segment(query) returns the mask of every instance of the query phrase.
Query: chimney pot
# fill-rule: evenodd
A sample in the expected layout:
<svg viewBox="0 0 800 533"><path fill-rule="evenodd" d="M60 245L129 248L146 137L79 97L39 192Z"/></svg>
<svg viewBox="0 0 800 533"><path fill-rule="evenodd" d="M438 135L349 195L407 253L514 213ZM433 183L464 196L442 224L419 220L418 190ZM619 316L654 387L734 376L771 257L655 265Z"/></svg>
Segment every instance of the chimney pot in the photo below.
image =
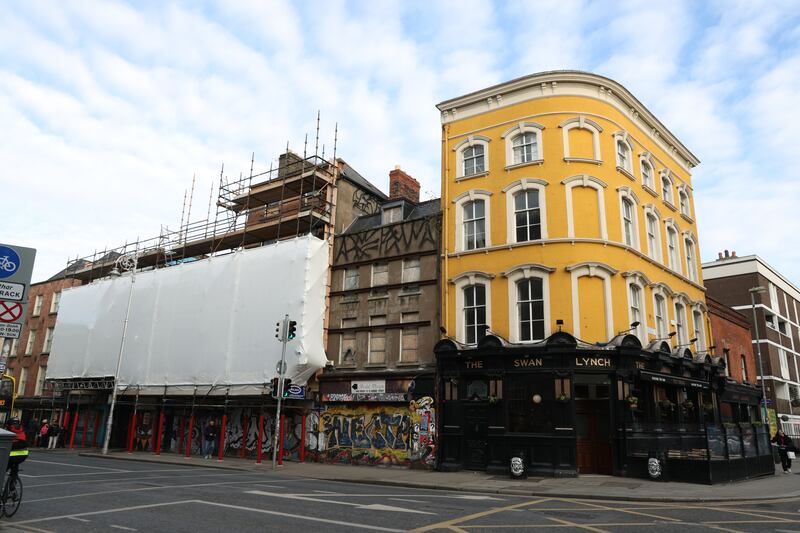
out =
<svg viewBox="0 0 800 533"><path fill-rule="evenodd" d="M731 253L731 257L733 258L737 258L736 251L732 251Z"/></svg>
<svg viewBox="0 0 800 533"><path fill-rule="evenodd" d="M723 254L722 252L718 252L718 260L722 260L723 258Z"/></svg>
<svg viewBox="0 0 800 533"><path fill-rule="evenodd" d="M394 170L389 171L389 195L390 199L405 199L414 203L419 203L420 183L400 168L400 165L396 165Z"/></svg>
<svg viewBox="0 0 800 533"><path fill-rule="evenodd" d="M729 254L729 252L726 248L724 251L724 256L726 259L730 257Z"/></svg>

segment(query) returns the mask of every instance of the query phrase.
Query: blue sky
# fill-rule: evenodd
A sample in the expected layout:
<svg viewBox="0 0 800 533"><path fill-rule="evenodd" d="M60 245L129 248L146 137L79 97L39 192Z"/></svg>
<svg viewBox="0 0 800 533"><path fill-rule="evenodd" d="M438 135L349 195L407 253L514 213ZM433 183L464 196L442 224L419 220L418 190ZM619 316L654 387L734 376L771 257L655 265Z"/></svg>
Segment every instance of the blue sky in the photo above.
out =
<svg viewBox="0 0 800 533"><path fill-rule="evenodd" d="M708 261L725 248L759 255L800 285L800 194L795 137L800 118L800 2L585 1L307 2L228 0L213 3L25 1L0 3L0 176L5 212L0 240L39 249L34 279L41 280L63 268L68 258L138 237L157 236L161 225L178 226L185 189L197 175L193 219L203 217L222 162L230 179L249 170L250 152L255 152L256 169L266 169L287 144L301 152L305 133L313 134L317 109L321 111L321 142L332 150L334 123L339 122L338 154L385 191L389 172L397 163L423 183L423 198L439 195L439 101L533 72L555 69L586 69L620 81L703 161L693 175L702 257Z"/></svg>

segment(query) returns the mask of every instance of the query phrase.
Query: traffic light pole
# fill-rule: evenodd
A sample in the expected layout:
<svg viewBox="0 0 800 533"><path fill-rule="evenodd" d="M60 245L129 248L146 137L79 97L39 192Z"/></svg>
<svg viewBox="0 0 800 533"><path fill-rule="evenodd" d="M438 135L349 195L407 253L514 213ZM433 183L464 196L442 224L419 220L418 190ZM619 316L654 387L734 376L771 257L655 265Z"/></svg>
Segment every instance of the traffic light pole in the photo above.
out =
<svg viewBox="0 0 800 533"><path fill-rule="evenodd" d="M273 437L272 466L272 470L276 470L277 453L279 441L281 408L283 393L284 381L285 359L288 331L288 322L289 317L287 313L285 316L281 326L281 336L280 340L282 344L281 360L278 369L278 377L277 404L275 422L275 427Z"/></svg>

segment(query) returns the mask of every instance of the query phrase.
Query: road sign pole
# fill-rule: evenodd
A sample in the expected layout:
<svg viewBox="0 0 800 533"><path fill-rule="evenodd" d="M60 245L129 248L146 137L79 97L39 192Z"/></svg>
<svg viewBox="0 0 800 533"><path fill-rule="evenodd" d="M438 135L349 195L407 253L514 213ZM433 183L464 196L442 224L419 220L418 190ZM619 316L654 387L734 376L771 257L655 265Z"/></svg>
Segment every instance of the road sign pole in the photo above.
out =
<svg viewBox="0 0 800 533"><path fill-rule="evenodd" d="M282 401L284 380L285 359L287 339L287 329L289 316L286 314L283 320L281 328L281 339L282 346L281 361L278 370L278 380L277 403L274 432L273 437L272 464L272 470L276 470L276 465L280 428L281 405Z"/></svg>

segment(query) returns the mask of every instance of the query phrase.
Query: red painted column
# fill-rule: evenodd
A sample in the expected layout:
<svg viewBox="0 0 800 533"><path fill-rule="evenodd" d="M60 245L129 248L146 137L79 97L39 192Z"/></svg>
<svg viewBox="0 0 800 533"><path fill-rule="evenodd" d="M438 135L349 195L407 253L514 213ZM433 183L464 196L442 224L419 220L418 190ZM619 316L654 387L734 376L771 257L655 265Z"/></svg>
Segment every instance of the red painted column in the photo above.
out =
<svg viewBox="0 0 800 533"><path fill-rule="evenodd" d="M158 427L156 432L155 453L156 455L160 455L163 437L164 413L162 408L159 417Z"/></svg>
<svg viewBox="0 0 800 533"><path fill-rule="evenodd" d="M96 447L101 418L100 411L95 412L94 430L93 432L92 447Z"/></svg>
<svg viewBox="0 0 800 533"><path fill-rule="evenodd" d="M244 417L243 423L242 444L239 453L240 458L244 458L246 454L246 444L249 427L248 426L249 417L247 415L243 415Z"/></svg>
<svg viewBox="0 0 800 533"><path fill-rule="evenodd" d="M186 423L186 419L185 415L181 417L180 424L180 428L179 430L180 434L180 438L178 444L178 454L183 453L183 446L185 435Z"/></svg>
<svg viewBox="0 0 800 533"><path fill-rule="evenodd" d="M218 451L218 461L222 461L224 455L225 435L227 423L227 415L223 413L221 424Z"/></svg>
<svg viewBox="0 0 800 533"><path fill-rule="evenodd" d="M256 456L256 463L260 464L262 460L262 445L264 426L264 419L263 414L259 416L259 421L258 438Z"/></svg>
<svg viewBox="0 0 800 533"><path fill-rule="evenodd" d="M128 454L133 452L135 433L136 429L137 413L135 409L131 417L128 438Z"/></svg>
<svg viewBox="0 0 800 533"><path fill-rule="evenodd" d="M189 421L188 429L187 442L185 452L185 457L191 457L192 441L191 443L192 438L192 434L194 422L194 414L191 414Z"/></svg>
<svg viewBox="0 0 800 533"><path fill-rule="evenodd" d="M66 430L69 428L70 413L68 410L63 413L62 427ZM65 435L64 441L66 442L66 437Z"/></svg>
<svg viewBox="0 0 800 533"><path fill-rule="evenodd" d="M305 454L305 448L306 426L306 416L304 413L301 417L301 436L299 454L299 462L304 462Z"/></svg>
<svg viewBox="0 0 800 533"><path fill-rule="evenodd" d="M89 420L89 416L90 412L86 411L84 415L84 423L83 434L81 443L81 447L86 447L88 430Z"/></svg>
<svg viewBox="0 0 800 533"><path fill-rule="evenodd" d="M73 418L73 423L70 437L70 441L69 448L73 450L74 444L74 442L75 434L79 420L79 408L76 408L76 412L74 417Z"/></svg>
<svg viewBox="0 0 800 533"><path fill-rule="evenodd" d="M278 457L277 461L279 465L283 464L284 445L285 423L285 415L282 414L280 420L279 443L278 453Z"/></svg>

